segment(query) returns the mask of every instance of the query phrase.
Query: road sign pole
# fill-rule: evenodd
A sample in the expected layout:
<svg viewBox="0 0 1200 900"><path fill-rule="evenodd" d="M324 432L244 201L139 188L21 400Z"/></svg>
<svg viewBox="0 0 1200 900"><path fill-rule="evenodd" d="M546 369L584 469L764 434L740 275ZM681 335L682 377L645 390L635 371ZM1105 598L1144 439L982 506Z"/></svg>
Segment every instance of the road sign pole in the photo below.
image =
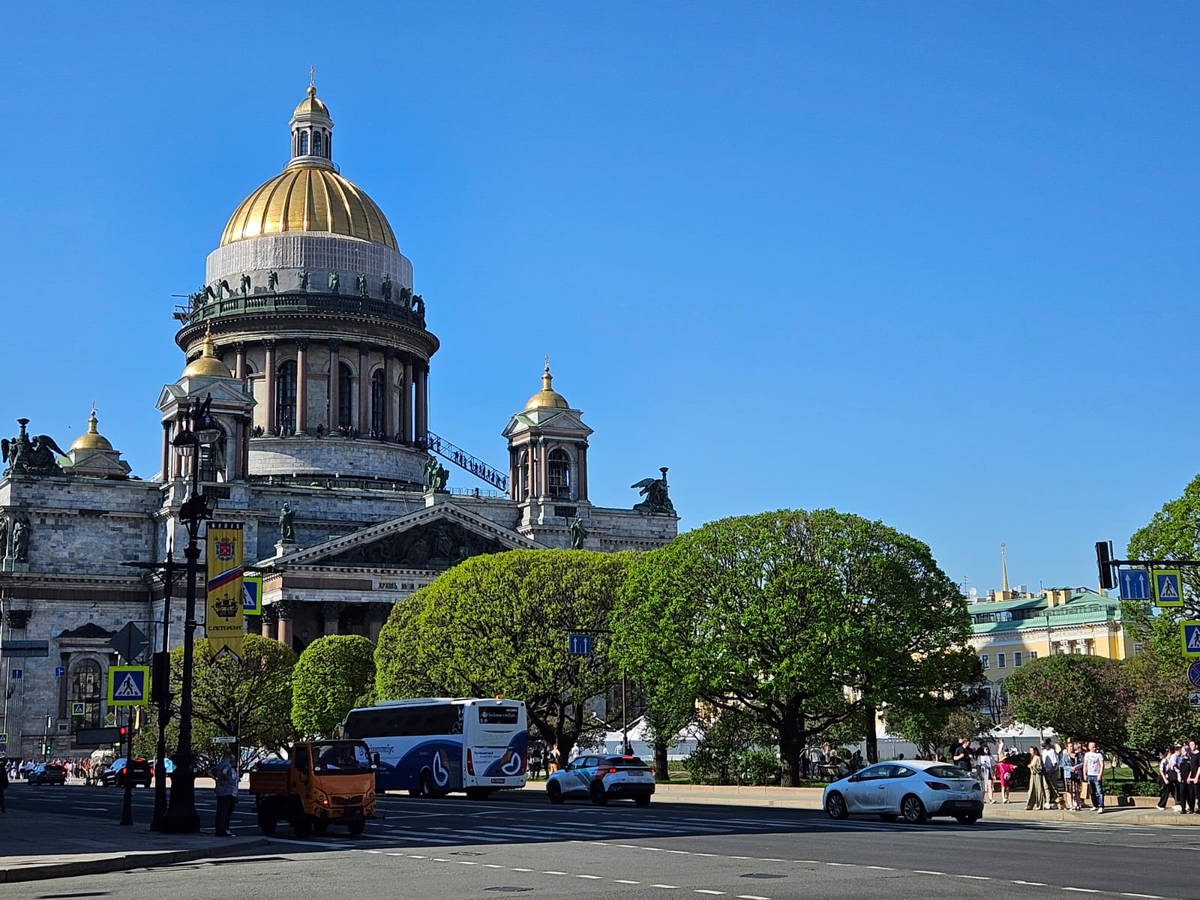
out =
<svg viewBox="0 0 1200 900"><path fill-rule="evenodd" d="M131 764L133 757L133 707L126 707L127 712L126 743L126 770L124 780L124 793L121 819L119 823L122 826L133 826L132 809L132 785L130 777Z"/></svg>

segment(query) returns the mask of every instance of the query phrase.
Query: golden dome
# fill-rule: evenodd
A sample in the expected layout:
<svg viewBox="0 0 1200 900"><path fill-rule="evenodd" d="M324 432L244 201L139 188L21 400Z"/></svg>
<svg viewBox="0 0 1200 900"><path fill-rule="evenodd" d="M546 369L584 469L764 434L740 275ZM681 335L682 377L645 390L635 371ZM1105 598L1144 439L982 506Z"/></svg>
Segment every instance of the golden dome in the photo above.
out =
<svg viewBox="0 0 1200 900"><path fill-rule="evenodd" d="M321 232L347 236L384 245L399 252L394 233L379 207L362 190L327 166L301 164L290 167L255 190L233 213L222 235L221 246L243 239L285 232ZM319 102L314 98L301 103Z"/></svg>
<svg viewBox="0 0 1200 900"><path fill-rule="evenodd" d="M69 452L80 450L95 450L112 451L113 447L109 441L98 433L97 427L98 423L94 406L88 421L88 431L76 439L69 448Z"/></svg>
<svg viewBox="0 0 1200 900"><path fill-rule="evenodd" d="M233 377L230 370L215 354L215 346L210 332L206 332L202 345L202 352L200 356L190 362L184 369L182 377L189 377L212 376L228 378Z"/></svg>
<svg viewBox="0 0 1200 900"><path fill-rule="evenodd" d="M525 409L530 410L541 408L557 408L570 409L569 403L563 396L552 388L552 379L548 360L542 377L542 389L531 397L527 403Z"/></svg>
<svg viewBox="0 0 1200 900"><path fill-rule="evenodd" d="M297 118L302 116L315 114L330 118L329 113L325 104L315 96L316 94L315 86L310 85L308 92L308 97L299 104L295 109L293 114L293 118Z"/></svg>

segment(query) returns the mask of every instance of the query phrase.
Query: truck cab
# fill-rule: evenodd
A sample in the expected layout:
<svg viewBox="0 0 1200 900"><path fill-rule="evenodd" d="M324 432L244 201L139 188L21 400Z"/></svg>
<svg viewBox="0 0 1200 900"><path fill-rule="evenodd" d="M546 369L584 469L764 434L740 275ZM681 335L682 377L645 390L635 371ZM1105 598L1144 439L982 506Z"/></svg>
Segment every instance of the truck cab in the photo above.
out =
<svg viewBox="0 0 1200 900"><path fill-rule="evenodd" d="M255 808L260 829L264 835L274 834L279 821L289 821L297 837L306 839L313 833L322 834L332 825L345 825L351 835L362 834L366 819L375 815L375 772L367 745L363 741L345 740L298 742L293 746L290 759L264 760L251 769L249 790L255 797Z"/></svg>

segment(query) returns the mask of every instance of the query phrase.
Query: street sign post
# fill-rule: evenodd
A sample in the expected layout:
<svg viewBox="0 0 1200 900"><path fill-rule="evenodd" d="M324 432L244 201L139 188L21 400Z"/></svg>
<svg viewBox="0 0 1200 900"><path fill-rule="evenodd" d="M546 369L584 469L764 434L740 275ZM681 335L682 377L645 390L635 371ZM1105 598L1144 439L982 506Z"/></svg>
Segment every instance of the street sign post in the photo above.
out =
<svg viewBox="0 0 1200 900"><path fill-rule="evenodd" d="M138 706L148 704L149 666L111 666L109 670L108 689L108 706Z"/></svg>
<svg viewBox="0 0 1200 900"><path fill-rule="evenodd" d="M113 648L126 663L134 663L149 645L149 640L146 636L133 622L128 622L109 642L109 646Z"/></svg>
<svg viewBox="0 0 1200 900"><path fill-rule="evenodd" d="M587 634L571 634L569 637L568 650L571 655L577 655L586 656L591 654L592 650L592 636Z"/></svg>
<svg viewBox="0 0 1200 900"><path fill-rule="evenodd" d="M1152 600L1149 573L1144 569L1137 569L1123 568L1119 572L1120 599L1126 601L1147 601Z"/></svg>
<svg viewBox="0 0 1200 900"><path fill-rule="evenodd" d="M1177 607L1183 605L1180 570L1155 570L1154 575L1155 601L1157 607Z"/></svg>
<svg viewBox="0 0 1200 900"><path fill-rule="evenodd" d="M1180 623L1183 652L1186 657L1195 658L1200 657L1200 621L1191 620Z"/></svg>

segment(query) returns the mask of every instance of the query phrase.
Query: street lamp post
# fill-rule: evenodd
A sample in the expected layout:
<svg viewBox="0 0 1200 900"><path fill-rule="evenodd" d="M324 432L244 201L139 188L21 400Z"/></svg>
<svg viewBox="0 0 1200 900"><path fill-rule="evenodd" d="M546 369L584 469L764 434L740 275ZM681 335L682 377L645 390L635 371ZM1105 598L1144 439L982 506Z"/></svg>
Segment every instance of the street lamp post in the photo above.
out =
<svg viewBox="0 0 1200 900"><path fill-rule="evenodd" d="M188 542L185 552L187 574L179 733L169 805L162 821L162 831L169 833L197 833L200 829L200 819L195 803L195 777L192 742L194 632L196 627L196 585L199 555L198 536L201 524L211 513L209 506L211 498L201 492L199 480L201 446L211 445L223 433L209 412L211 401L210 394L202 404L196 399L187 410L184 428L174 438L173 445L183 459L191 461L191 493L181 507L179 517L187 528Z"/></svg>

